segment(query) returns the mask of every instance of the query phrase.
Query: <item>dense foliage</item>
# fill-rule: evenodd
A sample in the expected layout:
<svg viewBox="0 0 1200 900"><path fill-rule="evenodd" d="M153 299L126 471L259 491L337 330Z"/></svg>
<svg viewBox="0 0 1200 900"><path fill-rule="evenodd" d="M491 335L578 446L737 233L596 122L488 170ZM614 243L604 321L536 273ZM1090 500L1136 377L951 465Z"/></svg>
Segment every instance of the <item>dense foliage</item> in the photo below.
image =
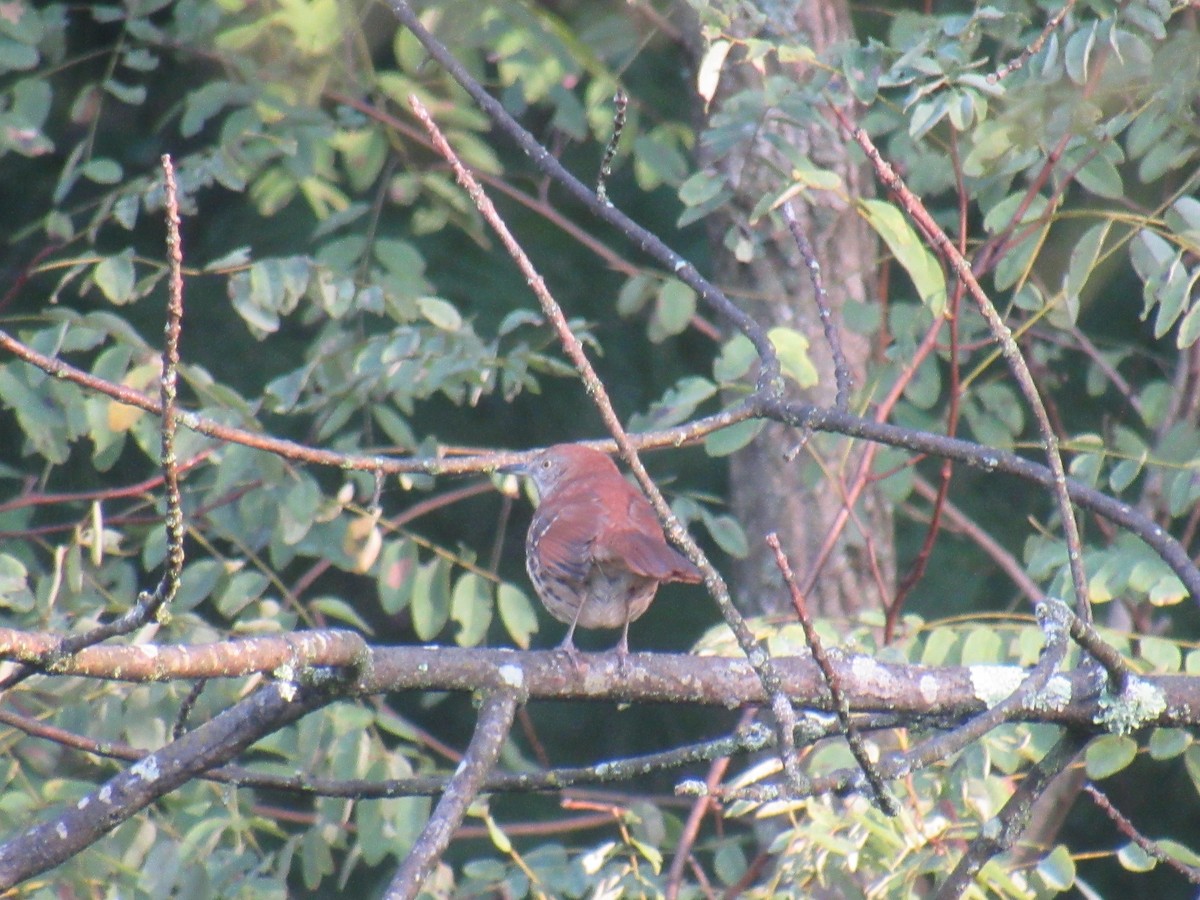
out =
<svg viewBox="0 0 1200 900"><path fill-rule="evenodd" d="M168 613L134 633L139 643L192 644L334 626L359 630L371 644L546 647L556 638L521 572L521 500L499 475L436 480L421 466L382 480L365 464L323 466L301 451L432 460L602 435L601 422L519 274L410 113L409 95L419 97L493 198L568 315L630 431L660 431L733 406L753 391L755 354L680 276L592 217L507 139L385 5L354 0L157 0L75 4L0 2L0 149L5 163L0 378L0 626L13 631L76 634L121 614L156 581L166 558L157 417L13 355L14 344L66 361L102 382L156 395L167 280L160 154L174 157L185 224L181 405L210 422L296 442L295 454L179 429L188 558ZM989 471L989 448L1045 462L1043 438L993 333L935 241L893 190L861 198L799 146L781 147L791 165L750 218L720 235L703 225L734 193L727 172L693 161L745 152L781 122L815 123L861 154L830 110L853 107L856 120L967 259L1026 358L1072 478L1125 504L1150 525L1144 534L1090 511L1081 514L1088 603L1138 673L1197 673L1195 600L1185 583L1200 546L1200 202L1200 37L1195 6L1161 0L852 7L861 36L822 52L785 37L751 4L506 3L424 3L421 19L482 84L581 180L594 183L621 87L631 102L608 192L616 205L698 263L727 252L748 265L785 231L781 205L825 196L857 210L881 239L875 302L837 309L837 328L869 339L873 356L849 409L914 432L959 436L979 445L974 469L944 467L900 440L878 446L869 474L899 507L898 560L921 576L911 596L853 623L819 623L826 643L900 664L1034 664L1045 642L1026 601L1074 597L1062 521L1047 488ZM467 830L433 876L442 895L657 896L673 881L681 896L828 889L838 896L908 896L940 881L1062 732L1056 725L1009 724L894 783L903 813L889 819L862 793L770 802L740 796L691 843L692 868L670 869L690 807L671 795L677 771L574 797L571 811L539 796L498 794L473 804ZM335 896L349 884L374 892L416 840L432 808L427 796L356 799L192 781L25 888L40 896ZM51 668L5 693L0 796L7 832L85 798L125 763L117 749L153 750L247 696L259 678L149 684L55 676ZM242 761L265 774L379 781L453 769L474 717L467 698L433 691L340 701L264 737ZM1188 896L1186 885L1086 801L1041 854L990 859L972 888L976 896L1045 896L1086 885L1116 895ZM1098 736L1084 755L1086 770L1170 857L1192 865L1200 758L1188 730L1162 728ZM506 769L597 763L732 732L732 713L534 705L501 754ZM722 503L721 463L763 427L753 418L649 462L668 482L674 510L719 562L745 554L751 540ZM634 646L685 651L720 615L695 593L672 589L635 630ZM814 382L823 336L773 328L789 397ZM797 461L797 477L845 491L854 474L816 453ZM842 741L809 746L804 764L816 774L854 765ZM750 755L734 762L733 788L770 781L780 762ZM955 722L913 719L879 746L902 749ZM757 83L704 110L730 66L757 71ZM765 621L775 654L808 654L803 637ZM1179 789L1177 811L1146 805L1148 783ZM704 649L737 654L722 625L704 638Z"/></svg>

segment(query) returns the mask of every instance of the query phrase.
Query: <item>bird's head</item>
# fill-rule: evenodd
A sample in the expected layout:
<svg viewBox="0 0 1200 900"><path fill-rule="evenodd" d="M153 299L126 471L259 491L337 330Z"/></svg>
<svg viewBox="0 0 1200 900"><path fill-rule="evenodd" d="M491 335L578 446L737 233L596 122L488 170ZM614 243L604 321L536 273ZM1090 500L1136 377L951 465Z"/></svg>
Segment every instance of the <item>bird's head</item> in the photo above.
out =
<svg viewBox="0 0 1200 900"><path fill-rule="evenodd" d="M619 474L613 461L605 454L587 447L574 444L560 444L544 449L525 462L504 467L499 471L526 476L533 481L540 499L544 500L562 485L580 478L605 473Z"/></svg>

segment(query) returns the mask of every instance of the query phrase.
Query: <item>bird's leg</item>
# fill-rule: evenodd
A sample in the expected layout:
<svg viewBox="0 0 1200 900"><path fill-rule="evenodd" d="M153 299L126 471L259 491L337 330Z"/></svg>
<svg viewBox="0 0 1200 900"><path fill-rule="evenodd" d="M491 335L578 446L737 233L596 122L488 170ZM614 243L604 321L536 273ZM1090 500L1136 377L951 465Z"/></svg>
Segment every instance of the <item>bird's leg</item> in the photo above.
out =
<svg viewBox="0 0 1200 900"><path fill-rule="evenodd" d="M618 657L622 660L629 655L628 637L630 622L629 618L626 618L622 631L621 636L615 647L615 651Z"/></svg>
<svg viewBox="0 0 1200 900"><path fill-rule="evenodd" d="M581 661L580 652L573 642L573 635L577 625L584 603L580 603L564 637L558 648L559 650L567 655L576 669L580 668Z"/></svg>

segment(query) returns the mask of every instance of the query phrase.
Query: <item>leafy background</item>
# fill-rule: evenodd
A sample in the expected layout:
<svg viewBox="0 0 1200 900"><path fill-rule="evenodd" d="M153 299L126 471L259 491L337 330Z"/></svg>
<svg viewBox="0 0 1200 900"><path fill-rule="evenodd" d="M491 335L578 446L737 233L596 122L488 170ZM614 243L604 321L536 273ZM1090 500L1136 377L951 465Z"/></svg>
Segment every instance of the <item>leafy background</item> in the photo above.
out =
<svg viewBox="0 0 1200 900"><path fill-rule="evenodd" d="M585 338L623 419L648 427L720 406L722 340L691 294L545 184L379 4L319 0L261 3L131 2L124 4L0 4L4 328L103 377L152 391L164 298L159 154L175 156L185 200L188 279L183 371L187 404L213 418L337 450L389 453L543 445L602 432L523 284L401 107L409 91L423 96L463 157L490 178L499 207ZM723 200L721 181L693 164L698 143L736 146L764 107L804 115L824 90L851 90L864 103L863 123L947 228L957 227L956 166L963 174L973 250L1015 234L994 258L989 286L1024 344L1069 449L1072 475L1139 504L1194 548L1197 513L1196 351L1200 314L1193 303L1200 211L1195 195L1197 47L1194 9L1164 2L1080 3L1027 64L996 87L984 77L1030 44L1056 6L1013 2L852 8L860 40L837 51L810 85L773 81L696 130L695 75L682 42L648 24L671 12L610 3L426 4L424 13L440 37L571 170L592 177L611 129L611 94L620 83L633 97L611 198L705 270L727 235L712 242L703 216ZM318 469L182 432L180 453L213 452L184 482L190 554L182 592L157 640L187 642L329 624L362 628L374 641L548 646L558 635L531 601L520 563L527 510L479 479L454 484L418 476L385 485L381 504L392 526L373 544L370 476ZM156 474L157 422L12 360L2 361L1 572L5 625L68 632L122 611L163 560L155 492L114 493ZM106 882L155 896L334 895L342 885L374 886L424 822L428 800L302 801L194 784L53 875L87 894ZM549 895L580 895L602 875L652 891L654 859L674 842L684 812L666 775L637 786L624 826L559 838L556 798L495 797L480 832L451 851L457 890L527 889L530 871ZM254 759L267 769L390 778L444 764L423 734L462 747L473 719L469 699L434 696L340 705L260 743ZM1122 644L1150 668L1191 671L1197 615L1174 575L1135 540L1088 525L1090 587L1115 628L1159 633L1163 639ZM831 873L861 849L864 873L895 861L898 846L866 806L819 801L801 821L766 814L705 838L705 861L718 883L734 884L758 850L769 846L797 872ZM938 310L937 267L884 196L863 209L883 241L878 305L843 310L844 325L878 342L863 395L893 382ZM582 709L562 704L531 709L535 733L556 764L582 763L686 741L731 725L732 713ZM163 743L186 687L134 687L40 679L12 699L21 711L97 738L151 747ZM1068 594L1062 543L1041 492L978 472L955 472L954 500L1053 593ZM1184 896L1178 877L1141 873L1133 851L1118 859L1112 825L1080 802L1053 857L1026 882L992 871L997 894L1070 887L1078 867L1109 890ZM1114 770L1111 792L1129 816L1194 846L1191 802L1163 809L1161 795L1193 797L1196 760L1188 737L1165 736ZM928 618L1025 609L1017 592L974 543L944 532L907 608ZM1032 427L973 313L962 312L964 434L986 444L1031 450ZM723 461L696 447L650 458L677 508L723 566L748 543L727 512ZM963 821L987 820L1008 778L1047 744L1045 735L1018 729L913 789L933 810L944 797ZM10 733L0 804L15 818L80 796L107 764ZM933 662L1029 659L1020 628L922 632L914 619L908 639L879 652ZM637 627L635 646L686 651L719 616L697 593L671 589ZM946 349L922 362L893 416L902 425L942 431L948 402ZM901 454L884 452L877 468L902 512L895 538L900 560L915 555L925 528ZM223 709L244 686L214 683L200 696L199 719ZM945 865L935 841L905 859L904 879ZM612 252L602 258L555 224L547 211L577 222ZM730 9L697 6L709 39L728 38ZM1052 150L1056 166L1015 230L1009 225ZM507 844L496 822L539 822L544 834ZM824 173L800 156L791 180L820 189ZM537 755L531 744L513 740L507 762L517 767ZM745 44L752 55L802 50Z"/></svg>

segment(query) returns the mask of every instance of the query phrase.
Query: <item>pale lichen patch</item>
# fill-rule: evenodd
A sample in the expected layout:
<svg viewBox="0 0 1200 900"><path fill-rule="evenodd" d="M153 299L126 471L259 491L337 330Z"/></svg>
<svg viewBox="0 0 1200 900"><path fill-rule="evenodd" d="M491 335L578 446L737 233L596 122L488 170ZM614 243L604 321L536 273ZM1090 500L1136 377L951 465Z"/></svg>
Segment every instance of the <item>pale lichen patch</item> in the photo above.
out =
<svg viewBox="0 0 1200 900"><path fill-rule="evenodd" d="M934 704L938 697L938 680L933 674L925 674L918 680L918 689L923 702L929 705Z"/></svg>
<svg viewBox="0 0 1200 900"><path fill-rule="evenodd" d="M974 696L990 709L1014 693L1025 678L1025 673L1020 667L995 665L975 665L968 668Z"/></svg>
<svg viewBox="0 0 1200 900"><path fill-rule="evenodd" d="M1035 704L1041 709L1052 711L1061 711L1070 705L1072 698L1072 685L1070 679L1059 674L1049 679L1044 688L1034 700Z"/></svg>
<svg viewBox="0 0 1200 900"><path fill-rule="evenodd" d="M854 655L850 661L850 671L853 678L864 688L871 688L882 694L890 693L899 689L898 681L892 673L890 669L869 656L861 655Z"/></svg>
<svg viewBox="0 0 1200 900"><path fill-rule="evenodd" d="M155 782L160 776L160 772L155 754L149 754L130 768L131 774L148 782Z"/></svg>
<svg viewBox="0 0 1200 900"><path fill-rule="evenodd" d="M509 687L518 689L523 687L525 682L525 678L523 669L516 665L505 664L499 667L497 672L502 683Z"/></svg>
<svg viewBox="0 0 1200 900"><path fill-rule="evenodd" d="M1165 696L1161 689L1150 683L1130 675L1122 693L1116 696L1105 689L1098 699L1098 711L1092 720L1115 734L1128 734L1153 720L1167 708Z"/></svg>

